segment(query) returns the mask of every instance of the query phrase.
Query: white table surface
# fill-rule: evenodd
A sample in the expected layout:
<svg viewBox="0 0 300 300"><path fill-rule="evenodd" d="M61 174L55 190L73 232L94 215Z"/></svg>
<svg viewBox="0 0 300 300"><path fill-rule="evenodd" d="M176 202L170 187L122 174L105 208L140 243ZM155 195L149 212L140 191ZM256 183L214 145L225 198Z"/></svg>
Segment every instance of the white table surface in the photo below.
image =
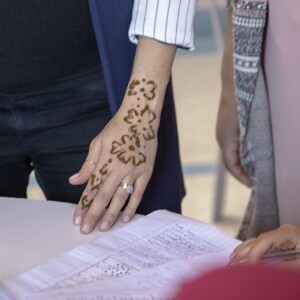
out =
<svg viewBox="0 0 300 300"><path fill-rule="evenodd" d="M84 235L79 232L79 228L72 223L72 218L76 205L51 201L43 201L0 197L0 281L11 278L40 264L45 262L54 257L79 245L95 239L107 233L100 233L96 228L90 235ZM118 221L115 225L112 230L127 225ZM137 215L135 218L142 217Z"/></svg>

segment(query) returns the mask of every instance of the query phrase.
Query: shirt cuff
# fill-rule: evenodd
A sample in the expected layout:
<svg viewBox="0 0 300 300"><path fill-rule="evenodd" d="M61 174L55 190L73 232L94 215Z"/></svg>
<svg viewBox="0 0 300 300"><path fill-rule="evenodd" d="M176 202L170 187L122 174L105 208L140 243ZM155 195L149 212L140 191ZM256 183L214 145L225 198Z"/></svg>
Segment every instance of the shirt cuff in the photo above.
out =
<svg viewBox="0 0 300 300"><path fill-rule="evenodd" d="M129 29L129 40L137 45L138 40L138 36L146 36L157 40L167 44L173 44L185 49L194 50L194 35L193 24L196 8L197 0L134 0L132 19Z"/></svg>

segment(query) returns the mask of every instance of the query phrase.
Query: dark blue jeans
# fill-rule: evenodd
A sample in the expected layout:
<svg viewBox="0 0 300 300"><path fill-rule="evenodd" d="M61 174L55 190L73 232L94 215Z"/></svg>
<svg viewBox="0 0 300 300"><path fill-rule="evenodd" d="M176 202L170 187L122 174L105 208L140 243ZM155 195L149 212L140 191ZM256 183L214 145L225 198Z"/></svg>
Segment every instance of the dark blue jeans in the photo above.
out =
<svg viewBox="0 0 300 300"><path fill-rule="evenodd" d="M98 67L92 70L72 76L48 85L34 89L29 92L12 95L0 94L0 196L25 197L30 174L34 169L37 180L47 199L68 202L77 203L85 186L71 186L68 181L68 177L79 171L86 158L90 143L95 136L101 131L111 118L104 81Z"/></svg>

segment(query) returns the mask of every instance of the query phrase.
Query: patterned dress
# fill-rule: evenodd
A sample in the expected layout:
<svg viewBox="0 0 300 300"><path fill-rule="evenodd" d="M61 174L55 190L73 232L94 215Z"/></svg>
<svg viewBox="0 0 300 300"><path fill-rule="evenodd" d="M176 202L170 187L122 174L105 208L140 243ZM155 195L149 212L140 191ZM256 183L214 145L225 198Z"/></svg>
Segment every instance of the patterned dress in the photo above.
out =
<svg viewBox="0 0 300 300"><path fill-rule="evenodd" d="M264 74L261 64L262 50L264 38L268 4L268 0L254 1L248 1L234 0L229 2L233 10L234 67L235 77L235 89L240 128L240 146L241 160L247 172L251 176L253 183L253 187L249 204L238 237L243 240L252 236L256 236L262 232L271 230L279 226L279 222L276 193L273 147L271 131L270 113Z"/></svg>
<svg viewBox="0 0 300 300"><path fill-rule="evenodd" d="M295 0L250 0L246 1L234 0L229 2L233 12L234 64L236 97L240 126L241 149L241 160L247 172L253 180L253 190L241 229L238 238L245 239L275 228L281 223L292 223L300 226L300 202L298 198L300 194L298 152L300 143L299 124L300 109L298 75L300 66L297 58L300 52L300 45L298 37L300 30L300 2Z"/></svg>

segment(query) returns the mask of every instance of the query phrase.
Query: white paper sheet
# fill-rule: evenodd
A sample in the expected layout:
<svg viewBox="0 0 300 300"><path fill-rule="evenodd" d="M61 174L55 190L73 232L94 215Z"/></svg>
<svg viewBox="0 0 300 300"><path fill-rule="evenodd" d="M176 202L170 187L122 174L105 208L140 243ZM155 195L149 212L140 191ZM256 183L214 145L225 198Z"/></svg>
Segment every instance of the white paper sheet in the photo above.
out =
<svg viewBox="0 0 300 300"><path fill-rule="evenodd" d="M3 282L3 286L11 292L16 299L41 299L78 300L85 296L81 299L117 299L125 293L134 299L162 299L175 290L174 286L196 273L203 272L214 267L225 265L228 261L228 254L240 243L236 240L223 233L211 225L192 220L183 216L165 211L157 211L99 239L78 247L53 259L46 264L40 266L11 280ZM142 294L143 298L139 298Z"/></svg>

